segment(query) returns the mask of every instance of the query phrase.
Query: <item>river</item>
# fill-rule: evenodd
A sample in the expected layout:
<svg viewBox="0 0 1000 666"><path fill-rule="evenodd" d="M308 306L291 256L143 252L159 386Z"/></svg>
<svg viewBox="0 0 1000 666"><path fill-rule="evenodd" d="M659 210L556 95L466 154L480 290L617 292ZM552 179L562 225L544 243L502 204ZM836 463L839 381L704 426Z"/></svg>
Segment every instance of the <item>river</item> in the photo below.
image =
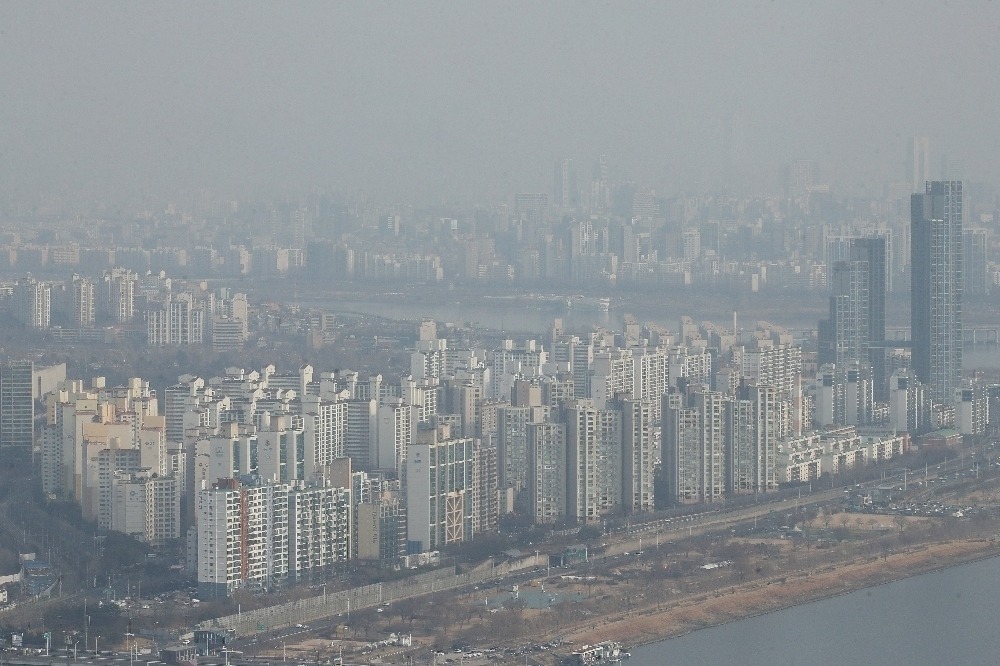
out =
<svg viewBox="0 0 1000 666"><path fill-rule="evenodd" d="M424 317L430 317L443 322L473 322L478 326L509 331L514 336L530 334L543 335L550 329L554 318L562 317L566 331L581 332L599 326L619 330L623 327L623 312L613 308L610 313L585 310L535 309L526 306L523 301L492 299L479 301L471 300L461 305L446 303L393 302L358 299L342 299L331 302L324 300L323 305L335 312L347 312L368 314L394 319L407 319L418 320ZM1000 350L995 346L966 347L963 357L963 367L968 370L1000 368ZM815 327L816 321L790 315L775 322L798 331ZM680 318L662 313L654 316L640 317L641 322L649 321L675 329ZM730 322L718 320L724 325ZM746 323L752 325L752 319Z"/></svg>
<svg viewBox="0 0 1000 666"><path fill-rule="evenodd" d="M997 625L1000 608L1000 558L991 558L734 622L633 649L628 666L670 666L676 664L731 664L773 666L792 664L826 665L893 664L1000 664L1000 632Z"/></svg>

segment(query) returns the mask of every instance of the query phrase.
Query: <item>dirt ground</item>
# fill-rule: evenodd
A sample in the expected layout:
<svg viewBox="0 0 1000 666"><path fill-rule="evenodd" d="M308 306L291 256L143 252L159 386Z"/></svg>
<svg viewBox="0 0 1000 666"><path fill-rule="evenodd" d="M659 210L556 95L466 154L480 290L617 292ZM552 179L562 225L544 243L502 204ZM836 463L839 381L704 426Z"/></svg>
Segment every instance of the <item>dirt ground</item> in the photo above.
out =
<svg viewBox="0 0 1000 666"><path fill-rule="evenodd" d="M396 663L430 663L432 648L449 652L455 643L485 648L491 646L529 646L531 664L555 664L573 648L567 645L535 651L539 645L558 639L579 645L613 639L629 646L645 643L986 557L1000 556L1000 512L985 513L975 518L923 517L835 512L831 515L815 514L799 522L806 537L777 533L740 536L726 532L660 545L625 563L620 558L604 567L597 561L582 579L569 580L552 573L539 587L522 585L522 592L543 591L565 601L540 609L525 603L500 598L508 590L486 588L457 596L413 599L380 613L358 614L350 636L333 635L288 647L288 658L337 656L341 648L349 661ZM361 654L361 647L387 637L390 632L413 633L413 649L388 646ZM490 663L524 663L524 656L490 654ZM725 562L716 568L704 563Z"/></svg>
<svg viewBox="0 0 1000 666"><path fill-rule="evenodd" d="M951 565L993 555L1000 555L1000 547L997 542L971 540L914 547L911 551L889 555L885 558L873 556L818 572L797 574L787 577L777 577L733 587L728 593L723 591L690 597L664 610L651 612L648 608L604 620L590 627L583 627L566 636L575 643L591 643L607 640L617 640L629 645L675 636L697 629L715 625L871 586L940 568L945 563Z"/></svg>

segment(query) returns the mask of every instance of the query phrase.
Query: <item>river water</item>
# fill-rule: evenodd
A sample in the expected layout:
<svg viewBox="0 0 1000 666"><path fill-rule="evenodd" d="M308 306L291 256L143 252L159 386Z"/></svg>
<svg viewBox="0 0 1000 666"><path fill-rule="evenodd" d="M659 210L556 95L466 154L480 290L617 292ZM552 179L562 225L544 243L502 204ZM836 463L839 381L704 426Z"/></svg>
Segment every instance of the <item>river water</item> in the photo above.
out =
<svg viewBox="0 0 1000 666"><path fill-rule="evenodd" d="M684 636L633 649L628 666L664 666L696 664L730 664L772 666L791 664L826 665L896 664L903 665L942 664L1000 664L1000 558L991 558L731 623L694 632Z"/></svg>
<svg viewBox="0 0 1000 666"><path fill-rule="evenodd" d="M534 309L525 307L524 303L497 299L480 302L469 302L460 306L453 303L383 302L357 299L323 303L333 311L369 314L394 319L406 319L419 320L425 316L444 322L466 323L473 322L478 326L509 331L514 336L529 334L545 335L556 317L562 317L566 331L577 332L590 330L594 325L619 330L623 328L623 313L613 309L610 313L584 310ZM963 366L967 370L1000 368L1000 350L995 346L966 347L963 357ZM798 331L815 327L816 321L790 315L777 323ZM640 317L640 321L650 321L676 330L679 318L665 314ZM719 320L722 325L730 323Z"/></svg>

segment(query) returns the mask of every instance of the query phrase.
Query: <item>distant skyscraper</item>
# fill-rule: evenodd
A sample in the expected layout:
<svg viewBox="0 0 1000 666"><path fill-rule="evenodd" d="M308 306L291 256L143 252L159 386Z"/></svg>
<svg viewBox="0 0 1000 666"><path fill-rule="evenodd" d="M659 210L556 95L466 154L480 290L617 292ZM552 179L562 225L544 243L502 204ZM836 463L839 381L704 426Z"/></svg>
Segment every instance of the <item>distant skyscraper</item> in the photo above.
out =
<svg viewBox="0 0 1000 666"><path fill-rule="evenodd" d="M918 193L923 190L926 182L930 179L929 162L929 141L927 137L912 137L910 144L910 176L913 192Z"/></svg>
<svg viewBox="0 0 1000 666"><path fill-rule="evenodd" d="M973 296L985 296L988 292L988 272L989 240L986 229L977 228L963 230L963 271L964 295Z"/></svg>
<svg viewBox="0 0 1000 666"><path fill-rule="evenodd" d="M946 154L942 154L940 162L940 176L941 180L959 180L963 178L963 170L961 162L956 158Z"/></svg>
<svg viewBox="0 0 1000 666"><path fill-rule="evenodd" d="M885 349L882 343L885 339L886 264L886 239L882 237L850 239L848 260L834 262L831 276L832 294L830 298L830 318L820 323L819 364L832 363L845 370L851 362L871 365L879 399L886 399Z"/></svg>
<svg viewBox="0 0 1000 666"><path fill-rule="evenodd" d="M926 184L926 193L913 195L911 199L911 315L912 363L918 379L928 386L932 399L951 402L956 388L961 388L962 366L962 305L963 283L962 223L963 193L961 181L933 181Z"/></svg>
<svg viewBox="0 0 1000 666"><path fill-rule="evenodd" d="M812 160L804 160L800 159L792 162L789 166L788 172L787 189L788 198L793 201L803 201L817 182L818 178L818 166L816 162Z"/></svg>
<svg viewBox="0 0 1000 666"><path fill-rule="evenodd" d="M596 210L607 210L610 206L611 198L610 170L607 156L601 155L598 161L594 166L591 190L591 207Z"/></svg>
<svg viewBox="0 0 1000 666"><path fill-rule="evenodd" d="M577 186L575 165L571 159L564 158L556 162L554 173L554 204L564 210L568 209L575 208L577 204Z"/></svg>

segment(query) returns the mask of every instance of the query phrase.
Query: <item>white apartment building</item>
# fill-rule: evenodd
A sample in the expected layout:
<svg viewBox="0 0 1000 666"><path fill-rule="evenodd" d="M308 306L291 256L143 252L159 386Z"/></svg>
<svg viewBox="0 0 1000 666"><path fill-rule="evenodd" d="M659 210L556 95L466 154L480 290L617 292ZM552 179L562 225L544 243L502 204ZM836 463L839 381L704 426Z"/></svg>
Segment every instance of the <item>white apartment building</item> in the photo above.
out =
<svg viewBox="0 0 1000 666"><path fill-rule="evenodd" d="M608 409L610 404L616 397L628 394L632 396L635 389L634 380L634 361L632 351L628 349L609 349L596 352L593 360L590 385L592 399L596 408L601 410Z"/></svg>
<svg viewBox="0 0 1000 666"><path fill-rule="evenodd" d="M48 329L51 322L51 286L47 283L39 282L30 275L17 281L14 286L12 315L16 321L26 328L35 329Z"/></svg>
<svg viewBox="0 0 1000 666"><path fill-rule="evenodd" d="M65 381L44 396L46 407L46 423L42 430L42 468L43 490L56 496L76 500L81 506L84 516L105 528L111 526L112 482L115 472L135 473L142 469L162 477L168 475L164 420L157 412L156 398L146 382L133 378L124 386L107 388L101 378L96 378L88 389L78 380Z"/></svg>
<svg viewBox="0 0 1000 666"><path fill-rule="evenodd" d="M669 385L673 387L678 387L683 379L689 385L697 385L710 386L712 375L712 353L703 347L684 347L675 347L669 350L669 367L668 371Z"/></svg>
<svg viewBox="0 0 1000 666"><path fill-rule="evenodd" d="M381 401L377 408L377 434L376 459L368 461L374 469L395 470L401 479L405 479L407 464L407 451L413 440L413 408L400 398L388 398Z"/></svg>
<svg viewBox="0 0 1000 666"><path fill-rule="evenodd" d="M634 364L632 398L649 401L653 404L653 419L658 423L661 417L661 396L665 394L669 387L669 357L665 349L654 347L633 347L632 352Z"/></svg>
<svg viewBox="0 0 1000 666"><path fill-rule="evenodd" d="M684 407L680 395L672 394L664 397L662 434L663 438L662 449L663 463L669 496L675 501L682 503L713 502L723 499L725 492L725 399L720 393L708 391L695 394L692 407Z"/></svg>
<svg viewBox="0 0 1000 666"><path fill-rule="evenodd" d="M527 447L528 501L535 523L553 523L565 517L567 512L566 424L536 422L527 424Z"/></svg>
<svg viewBox="0 0 1000 666"><path fill-rule="evenodd" d="M621 414L622 470L622 505L627 513L638 513L654 509L654 474L656 466L660 461L660 438L654 415L653 400L636 400L628 398L618 401L614 406Z"/></svg>
<svg viewBox="0 0 1000 666"><path fill-rule="evenodd" d="M986 432L989 418L987 396L985 386L976 382L967 384L955 390L955 427L962 435L979 435Z"/></svg>
<svg viewBox="0 0 1000 666"><path fill-rule="evenodd" d="M769 339L756 338L753 345L740 348L737 355L740 360L739 366L743 376L750 378L757 385L773 386L781 397L791 397L795 391L802 374L802 351L799 346L788 344L775 344Z"/></svg>
<svg viewBox="0 0 1000 666"><path fill-rule="evenodd" d="M111 529L130 535L155 547L163 546L180 537L180 495L176 478L152 476L147 472L132 474L117 472L113 476L112 484Z"/></svg>
<svg viewBox="0 0 1000 666"><path fill-rule="evenodd" d="M272 416L264 411L260 429L257 433L257 472L263 480L281 483L288 483L294 480L305 480L308 455L304 430L300 418L287 414Z"/></svg>
<svg viewBox="0 0 1000 666"><path fill-rule="evenodd" d="M115 268L104 273L97 298L97 311L99 316L114 323L127 323L133 319L135 312L135 299L138 276L134 273L122 268Z"/></svg>
<svg viewBox="0 0 1000 666"><path fill-rule="evenodd" d="M417 553L440 549L444 546L469 540L475 536L476 486L475 453L479 443L471 437L411 444L407 452L406 467L407 538L409 553Z"/></svg>
<svg viewBox="0 0 1000 666"><path fill-rule="evenodd" d="M505 340L500 349L493 350L490 366L492 370L492 383L490 397L494 399L508 399L514 375L535 376L541 374L541 369L548 361L548 354L536 340L527 340L523 346L517 347L513 340Z"/></svg>
<svg viewBox="0 0 1000 666"><path fill-rule="evenodd" d="M406 555L406 544L407 514L405 500L390 493L357 504L357 539L356 556L363 560L393 561Z"/></svg>
<svg viewBox="0 0 1000 666"><path fill-rule="evenodd" d="M824 473L835 474L867 463L888 460L904 453L909 447L910 439L907 433L882 437L860 436L852 426L828 431L812 433L804 436L786 439L778 444L778 477L780 482L803 482L816 479Z"/></svg>
<svg viewBox="0 0 1000 666"><path fill-rule="evenodd" d="M298 405L301 413L306 451L304 478L311 478L326 465L336 459L345 457L348 425L348 403L344 401L325 401L314 395L304 395Z"/></svg>
<svg viewBox="0 0 1000 666"><path fill-rule="evenodd" d="M497 417L496 442L498 458L499 485L500 489L513 488L516 494L526 488L529 471L527 456L527 428L529 424L543 421L548 417L549 407L533 406L514 407L505 405L497 408Z"/></svg>
<svg viewBox="0 0 1000 666"><path fill-rule="evenodd" d="M234 423L226 423L219 429L219 433L207 438L207 446L196 446L196 450L208 456L208 474L203 478L210 481L224 478L239 478L243 475L258 474L258 443L255 427Z"/></svg>
<svg viewBox="0 0 1000 666"><path fill-rule="evenodd" d="M288 552L289 556L288 575L290 580L299 581L329 575L335 564L347 561L351 554L351 493L349 489L326 484L310 485L297 481L288 491Z"/></svg>
<svg viewBox="0 0 1000 666"><path fill-rule="evenodd" d="M201 345L204 339L206 314L202 306L195 305L193 296L188 292L166 301L159 308L153 307L146 312L147 334L147 343L151 346L184 345Z"/></svg>
<svg viewBox="0 0 1000 666"><path fill-rule="evenodd" d="M183 441L186 421L185 415L196 410L210 402L214 397L214 390L206 387L205 379L191 375L182 375L177 383L164 389L164 414L166 418L166 435L169 442L178 442Z"/></svg>
<svg viewBox="0 0 1000 666"><path fill-rule="evenodd" d="M235 589L245 588L268 591L281 586L289 577L288 504L289 487L284 484L271 484L256 486L241 486L234 480L226 480L217 487L201 490L197 495L195 510L197 514L197 577L199 594L206 598L226 597Z"/></svg>
<svg viewBox="0 0 1000 666"><path fill-rule="evenodd" d="M399 394L404 403L414 408L413 418L417 423L430 421L438 412L438 389L437 380L418 380L411 376L403 376L400 380Z"/></svg>
<svg viewBox="0 0 1000 666"><path fill-rule="evenodd" d="M446 372L448 351L447 346L447 340L441 339L430 339L428 340L418 340L415 349L410 356L411 363L410 372L414 379L421 380L439 380L443 378Z"/></svg>
<svg viewBox="0 0 1000 666"><path fill-rule="evenodd" d="M740 389L737 395L726 402L726 492L731 495L758 494L777 489L778 484L776 456L783 402L779 400L775 388L767 386L748 386Z"/></svg>
<svg viewBox="0 0 1000 666"><path fill-rule="evenodd" d="M582 522L592 522L620 510L622 497L622 450L621 413L609 410L598 410L590 400L579 400L570 405L566 412L566 456L567 517Z"/></svg>

